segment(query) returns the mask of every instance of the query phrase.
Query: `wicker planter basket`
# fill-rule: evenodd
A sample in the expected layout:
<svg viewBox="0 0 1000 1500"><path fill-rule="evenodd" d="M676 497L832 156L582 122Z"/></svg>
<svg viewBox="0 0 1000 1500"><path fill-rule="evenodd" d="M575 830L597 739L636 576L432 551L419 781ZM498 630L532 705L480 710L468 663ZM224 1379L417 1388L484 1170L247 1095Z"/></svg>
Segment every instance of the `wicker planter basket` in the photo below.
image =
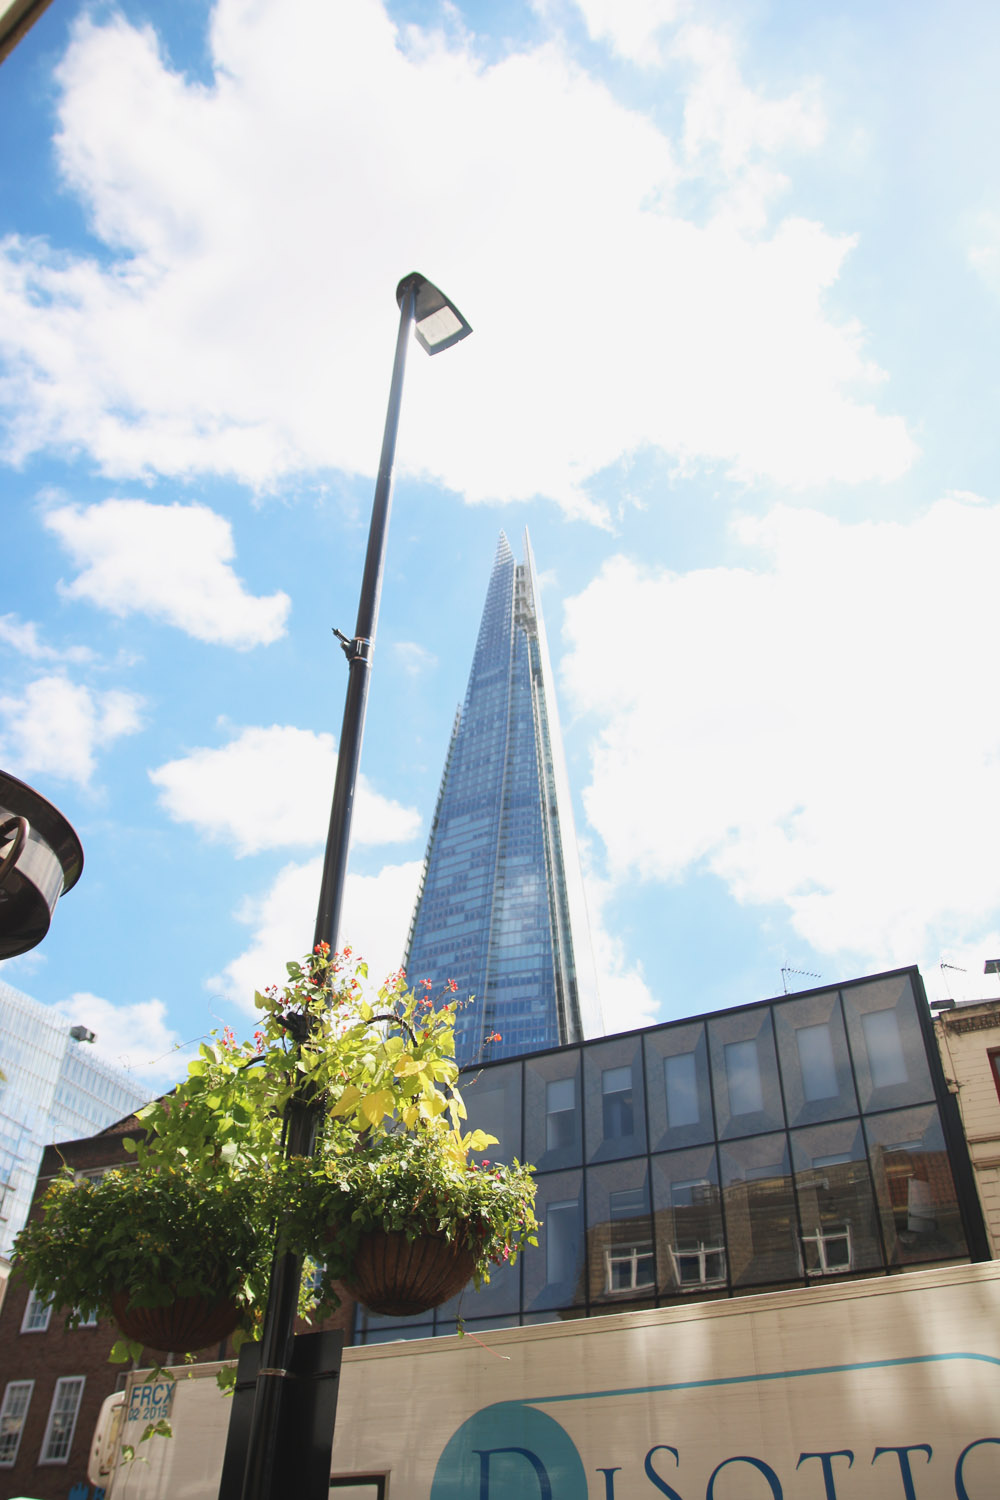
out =
<svg viewBox="0 0 1000 1500"><path fill-rule="evenodd" d="M411 1240L402 1231L372 1231L361 1236L352 1274L344 1283L353 1296L371 1311L386 1316L409 1317L441 1305L462 1290L471 1278L476 1258L472 1251L436 1234L422 1234Z"/></svg>
<svg viewBox="0 0 1000 1500"><path fill-rule="evenodd" d="M213 1300L197 1296L178 1298L171 1304L153 1307L131 1306L128 1292L115 1293L112 1299L114 1315L123 1334L154 1350L178 1354L194 1352L221 1341L235 1330L240 1320L240 1309L229 1299Z"/></svg>

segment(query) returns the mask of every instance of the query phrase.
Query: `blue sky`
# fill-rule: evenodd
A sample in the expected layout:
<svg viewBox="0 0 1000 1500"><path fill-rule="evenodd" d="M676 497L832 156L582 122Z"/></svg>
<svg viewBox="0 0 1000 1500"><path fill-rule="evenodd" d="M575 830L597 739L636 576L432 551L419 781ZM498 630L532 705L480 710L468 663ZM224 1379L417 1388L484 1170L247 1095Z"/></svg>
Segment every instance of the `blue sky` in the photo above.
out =
<svg viewBox="0 0 1000 1500"><path fill-rule="evenodd" d="M749 1001L793 988L919 961L932 996L989 994L982 961L1000 954L1000 695L995 686L1000 503L997 486L1000 290L1000 97L996 91L1000 13L988 4L687 3L683 0L551 0L443 5L431 0L171 0L102 5L56 0L0 71L0 496L5 569L0 615L0 762L47 794L78 827L88 863L41 949L3 966L4 978L98 1030L100 1049L161 1085L179 1066L173 1047L225 1021L247 1025L250 996L310 941L346 672L330 627L352 631L394 339L396 280L416 267L447 290L475 326L474 337L436 360L411 356L343 936L384 970L398 963L454 710L462 697L498 531L530 532L540 572L609 1030Z"/></svg>

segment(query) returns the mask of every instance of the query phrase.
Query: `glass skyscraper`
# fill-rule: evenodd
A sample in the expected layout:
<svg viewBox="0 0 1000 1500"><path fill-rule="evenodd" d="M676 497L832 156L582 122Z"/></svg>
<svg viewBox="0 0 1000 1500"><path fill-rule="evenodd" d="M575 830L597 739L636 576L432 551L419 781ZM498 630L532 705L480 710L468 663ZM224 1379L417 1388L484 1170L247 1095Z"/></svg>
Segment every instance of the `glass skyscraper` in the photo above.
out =
<svg viewBox="0 0 1000 1500"><path fill-rule="evenodd" d="M460 1010L456 1030L457 1059L463 1065L577 1041L603 1033L570 800L530 541L524 532L524 562L517 563L505 536L500 536L464 703L456 718L429 841L424 875L411 926L406 967L411 983L430 978L434 992L453 979L460 999L475 997Z"/></svg>
<svg viewBox="0 0 1000 1500"><path fill-rule="evenodd" d="M89 1136L131 1113L151 1099L150 1089L123 1070L106 1063L89 1051L87 1042L74 1039L69 1020L0 980L0 1131L0 1255L9 1256L15 1236L26 1220L44 1147L51 1143Z"/></svg>

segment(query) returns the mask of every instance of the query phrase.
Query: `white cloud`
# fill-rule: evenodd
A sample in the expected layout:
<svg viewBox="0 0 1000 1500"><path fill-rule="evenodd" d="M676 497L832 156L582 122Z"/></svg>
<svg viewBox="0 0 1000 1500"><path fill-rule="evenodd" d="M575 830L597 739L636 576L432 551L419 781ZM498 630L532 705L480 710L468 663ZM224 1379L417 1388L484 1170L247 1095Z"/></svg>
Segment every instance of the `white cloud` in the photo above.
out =
<svg viewBox="0 0 1000 1500"><path fill-rule="evenodd" d="M199 748L148 773L160 792L160 801L174 820L193 824L205 835L232 840L240 856L287 846L320 844L325 841L337 762L334 737L288 726L244 728L234 740L219 748ZM352 834L357 843L375 844L407 841L419 833L421 821L419 813L377 793L363 774L358 778Z"/></svg>
<svg viewBox="0 0 1000 1500"><path fill-rule="evenodd" d="M1000 295L1000 213L993 211L984 211L977 215L967 249L967 256L970 264L993 294Z"/></svg>
<svg viewBox="0 0 1000 1500"><path fill-rule="evenodd" d="M278 874L270 889L260 898L248 900L239 915L255 933L251 945L210 982L210 989L253 1013L253 992L285 979L285 963L311 948L322 861L318 858L303 864L288 863ZM378 981L400 966L423 861L414 861L399 865L387 865L375 876L348 875L339 946L350 945L357 957L367 960L371 978Z"/></svg>
<svg viewBox="0 0 1000 1500"><path fill-rule="evenodd" d="M621 0L577 0L577 5L584 18L590 37L595 40L606 41L615 52L631 61L644 66L655 66L663 62L662 33L690 9L688 0Z"/></svg>
<svg viewBox="0 0 1000 1500"><path fill-rule="evenodd" d="M0 715L6 718L5 730L0 737L0 749L10 770L26 773L41 772L85 785L94 772L96 751L141 728L141 698L119 690L96 692L59 674L38 678L27 685L20 696L0 696Z"/></svg>
<svg viewBox="0 0 1000 1500"><path fill-rule="evenodd" d="M598 990L605 1032L613 1034L653 1024L660 1019L660 1003L652 993L647 983L641 962L628 963L624 942L609 929L605 908L614 891L613 882L602 880L590 867L585 876L585 884L591 941L597 974Z"/></svg>
<svg viewBox="0 0 1000 1500"><path fill-rule="evenodd" d="M51 1010L64 1016L68 1024L81 1024L96 1033L95 1043L80 1045L112 1065L129 1070L138 1086L148 1085L150 1099L185 1076L189 1051L180 1035L166 1024L166 1006L157 998L131 1003L117 1004L88 992L76 992L70 997L51 1006Z"/></svg>
<svg viewBox="0 0 1000 1500"><path fill-rule="evenodd" d="M605 843L612 877L672 882L702 868L720 876L740 903L784 903L796 931L820 952L845 953L880 967L982 943L993 930L1000 894L1000 697L994 688L995 559L1000 549L1000 509L953 495L912 523L846 525L821 515L782 508L740 527L741 540L766 559L760 570L717 568L682 575L648 571L619 556L567 607L565 681L577 709L600 720L584 805ZM621 638L647 643L648 650L622 654ZM594 618L617 620L615 632L593 631Z"/></svg>
<svg viewBox="0 0 1000 1500"><path fill-rule="evenodd" d="M59 152L65 177L113 255L107 266L11 237L0 253L0 338L11 372L0 393L11 419L5 454L15 463L48 446L88 453L109 475L223 473L262 487L289 473L328 467L369 474L376 464L399 273L417 265L441 283L472 320L476 335L439 361L411 358L400 447L401 466L437 478L473 501L550 495L572 513L600 517L585 488L591 476L643 448L661 449L683 464L722 465L738 478L790 485L897 478L916 452L902 420L871 405L881 383L858 323L832 315L825 300L853 240L796 217L764 226L784 150L815 145L821 127L804 94L765 101L742 83L726 36L699 29L680 70L689 105L685 137L675 141L588 76L555 39L484 66L467 42L409 27L399 38L376 0L334 6L324 0L218 1L211 36L217 78L209 88L168 71L150 30L84 21L61 69ZM675 191L704 169L711 208L702 222L683 216ZM638 30L653 34L671 7L650 5ZM435 192L426 193L427 162L434 162ZM599 287L601 316L589 316Z"/></svg>
<svg viewBox="0 0 1000 1500"><path fill-rule="evenodd" d="M93 660L94 653L86 646L75 646L60 650L44 643L40 638L37 625L33 622L20 620L15 613L0 615L0 642L7 645L30 659L37 660L87 663Z"/></svg>
<svg viewBox="0 0 1000 1500"><path fill-rule="evenodd" d="M85 600L122 618L140 612L182 629L199 640L245 649L272 642L283 634L291 600L282 592L261 598L248 593L230 566L235 550L230 523L204 505L156 504L136 499L111 499L86 507L62 506L46 513L45 526L57 535L81 571L71 583L60 587L66 597Z"/></svg>
<svg viewBox="0 0 1000 1500"><path fill-rule="evenodd" d="M438 658L425 647L416 642L400 641L393 644L393 652L405 672L412 677L419 677L438 664Z"/></svg>

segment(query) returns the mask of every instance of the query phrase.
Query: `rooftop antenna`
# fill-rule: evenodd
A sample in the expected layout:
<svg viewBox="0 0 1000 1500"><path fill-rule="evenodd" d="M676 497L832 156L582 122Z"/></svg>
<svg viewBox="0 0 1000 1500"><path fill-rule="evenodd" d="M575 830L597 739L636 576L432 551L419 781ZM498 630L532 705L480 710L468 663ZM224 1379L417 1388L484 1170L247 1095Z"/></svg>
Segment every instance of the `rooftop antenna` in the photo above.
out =
<svg viewBox="0 0 1000 1500"><path fill-rule="evenodd" d="M819 978L823 976L812 971L805 971L783 965L781 971L783 982L784 993L787 995L789 993L787 976L791 974L799 975L805 977L812 977Z"/></svg>
<svg viewBox="0 0 1000 1500"><path fill-rule="evenodd" d="M960 966L941 961L939 967L942 972L942 980L945 986L949 999L953 999L950 982L944 972L946 970L957 972L967 973L968 971Z"/></svg>

